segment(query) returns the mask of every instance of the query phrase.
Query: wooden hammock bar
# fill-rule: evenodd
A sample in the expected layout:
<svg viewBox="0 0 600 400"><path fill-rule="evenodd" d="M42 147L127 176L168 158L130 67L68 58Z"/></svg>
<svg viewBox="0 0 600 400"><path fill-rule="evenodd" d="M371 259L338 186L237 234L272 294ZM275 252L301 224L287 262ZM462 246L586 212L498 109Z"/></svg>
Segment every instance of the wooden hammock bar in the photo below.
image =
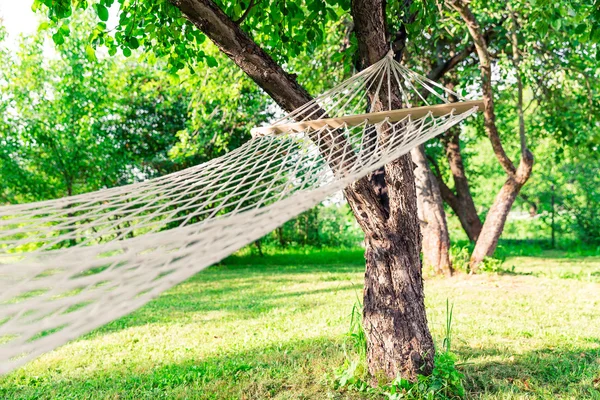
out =
<svg viewBox="0 0 600 400"><path fill-rule="evenodd" d="M302 121L296 123L280 124L252 129L252 135L256 136L289 132L301 132L309 128L317 130L327 126L335 129L345 125L350 126L357 126L363 124L367 119L370 124L374 124L382 122L387 119L391 122L395 122L400 121L410 115L414 119L422 118L431 112L433 116L441 116L449 114L453 111L459 114L476 107L483 109L483 100L470 101L451 103L438 105L418 107L364 114L360 114L335 118Z"/></svg>

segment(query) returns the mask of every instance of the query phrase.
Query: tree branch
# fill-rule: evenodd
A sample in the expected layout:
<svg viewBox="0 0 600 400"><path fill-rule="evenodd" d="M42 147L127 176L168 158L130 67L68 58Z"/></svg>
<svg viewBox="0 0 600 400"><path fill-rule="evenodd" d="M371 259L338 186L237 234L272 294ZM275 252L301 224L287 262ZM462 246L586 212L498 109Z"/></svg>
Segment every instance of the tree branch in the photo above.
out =
<svg viewBox="0 0 600 400"><path fill-rule="evenodd" d="M518 35L517 37L518 24L516 15L511 9L511 21L512 23L510 37L512 44L513 55L512 56L512 62L516 72L516 77L518 90L517 97L517 107L519 122L519 133L521 152L521 157L524 158L528 155L526 154L527 150L525 128L523 98L523 80L520 65L520 54L518 46Z"/></svg>
<svg viewBox="0 0 600 400"><path fill-rule="evenodd" d="M519 196L522 200L530 206L530 215L533 216L537 215L538 205L525 194L521 193L520 192Z"/></svg>
<svg viewBox="0 0 600 400"><path fill-rule="evenodd" d="M447 185L441 177L440 175L434 174L438 183L443 200L450 206L457 216L460 212L460 206L458 198L452 190Z"/></svg>
<svg viewBox="0 0 600 400"><path fill-rule="evenodd" d="M239 26L239 24L240 26L243 22L248 16L251 10L252 10L256 3L255 0L251 0L249 5L243 14L240 18L234 21L235 24Z"/></svg>
<svg viewBox="0 0 600 400"><path fill-rule="evenodd" d="M409 13L412 0L402 0L402 5L401 9L403 12L402 22L398 31L394 34L394 38L392 42L392 49L394 52L396 61L400 62L402 58L408 36L406 25L413 23L415 20L417 15L416 12L412 13Z"/></svg>
<svg viewBox="0 0 600 400"><path fill-rule="evenodd" d="M169 0L174 5L180 9L185 17L212 40L220 50L235 62L239 67L274 99L284 110L291 111L310 101L311 97L305 89L299 85L295 79L285 71L211 0Z"/></svg>
<svg viewBox="0 0 600 400"><path fill-rule="evenodd" d="M444 75L451 70L455 68L458 64L464 60L476 50L474 42L447 60L443 63L439 63L437 67L432 70L427 76L430 79L436 81L440 79ZM495 29L503 24L506 19L507 18L503 18L497 25L491 27L485 32L483 36L487 45L490 42L497 33L496 33Z"/></svg>
<svg viewBox="0 0 600 400"><path fill-rule="evenodd" d="M212 40L215 45L235 63L279 105L286 111L290 112L313 100L306 90L299 84L294 76L285 72L281 66L274 61L270 55L255 42L211 0L168 0L179 9L186 18ZM351 156L342 157L343 154L350 155L354 154L353 150L343 134L335 134L321 135L317 134L310 137L317 145L322 154L326 154L328 160L336 160L330 165L334 173L342 172L348 169L353 161ZM320 117L324 113L315 113L314 118Z"/></svg>
<svg viewBox="0 0 600 400"><path fill-rule="evenodd" d="M434 157L429 156L431 155L426 154L429 163L433 166L435 171L434 175L438 184L443 199L453 210L457 214L460 207L458 198L449 186L444 181L438 164Z"/></svg>

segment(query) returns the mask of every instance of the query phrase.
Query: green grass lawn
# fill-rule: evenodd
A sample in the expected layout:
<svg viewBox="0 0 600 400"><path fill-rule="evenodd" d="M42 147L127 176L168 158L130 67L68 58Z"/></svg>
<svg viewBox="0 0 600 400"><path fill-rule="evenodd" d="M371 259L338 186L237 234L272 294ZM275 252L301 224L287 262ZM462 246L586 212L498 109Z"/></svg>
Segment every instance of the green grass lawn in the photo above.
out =
<svg viewBox="0 0 600 400"><path fill-rule="evenodd" d="M364 267L361 251L325 251L306 254L231 257L222 265L213 267L171 290L141 309L39 359L5 377L0 377L0 399L128 399L151 398L247 399L327 399L364 398L360 393L333 390L332 378L344 361L344 336L348 329L351 310L361 292ZM451 279L429 278L425 282L430 326L437 341L443 339L447 298L454 305L453 348L459 359L459 368L464 374L468 398L495 399L600 399L600 257L565 258L563 253L542 252L534 257L508 257L504 265L513 271L509 274L460 275Z"/></svg>

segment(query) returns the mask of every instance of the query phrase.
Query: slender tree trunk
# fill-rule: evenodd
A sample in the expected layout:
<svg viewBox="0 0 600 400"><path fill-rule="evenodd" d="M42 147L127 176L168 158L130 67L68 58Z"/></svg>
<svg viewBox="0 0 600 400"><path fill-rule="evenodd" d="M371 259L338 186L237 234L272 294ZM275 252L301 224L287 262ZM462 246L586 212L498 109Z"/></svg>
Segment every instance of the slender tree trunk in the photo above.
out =
<svg viewBox="0 0 600 400"><path fill-rule="evenodd" d="M67 196L69 197L73 196L73 180L68 176L67 172L64 173L65 179L65 183L67 191ZM74 218L75 214L71 212L67 212L67 219L69 227L67 230L68 233L71 234L75 232L75 224L70 222ZM68 240L68 247L74 247L77 243L76 238L72 238ZM66 207L70 209L72 205L70 204Z"/></svg>
<svg viewBox="0 0 600 400"><path fill-rule="evenodd" d="M414 166L409 156L404 156L371 176L356 182L344 191L358 221L365 232L367 266L365 276L364 307L364 322L367 335L369 369L374 377L383 376L394 379L398 373L407 378L415 380L417 373L428 374L433 370L434 346L426 321L420 257L420 237L413 172ZM311 99L308 93L288 74L211 0L169 0L197 27L201 30L285 110L290 111L301 106ZM363 67L380 60L388 51L384 0L357 0L352 3L352 11ZM343 135L330 135L317 141L319 148L334 159L346 149L347 143ZM346 165L331 165L335 173ZM396 101L395 106L400 108L401 104Z"/></svg>
<svg viewBox="0 0 600 400"><path fill-rule="evenodd" d="M262 244L261 239L254 241L254 244L258 251L260 257L264 257L264 254L262 250Z"/></svg>
<svg viewBox="0 0 600 400"><path fill-rule="evenodd" d="M526 181L522 179L518 181L514 177L509 177L503 185L487 215L484 225L471 257L471 263L476 266L487 257L492 257L497 247L498 242L505 225L508 215L517 196ZM531 169L528 170L527 178L531 172Z"/></svg>
<svg viewBox="0 0 600 400"><path fill-rule="evenodd" d="M476 210L466 175L461 151L459 138L460 128L455 126L449 129L442 138L446 156L454 182L454 193L446 186L444 182L440 182L440 189L445 200L457 216L470 241L476 242L480 234L482 227L482 223ZM441 180L441 176L437 177Z"/></svg>
<svg viewBox="0 0 600 400"><path fill-rule="evenodd" d="M418 214L421 225L423 253L423 261L425 265L433 267L437 274L442 275L451 276L453 272L449 253L450 243L446 217L443 205L443 202L438 183L429 166L426 156L424 146L422 145L412 150L411 154L413 162L417 165L415 172L418 209Z"/></svg>
<svg viewBox="0 0 600 400"><path fill-rule="evenodd" d="M518 102L517 107L519 119L519 135L521 150L521 156L518 169L507 155L504 149L497 129L492 84L491 60L488 53L486 41L479 24L465 0L447 0L458 13L465 23L474 42L479 60L482 79L482 88L484 103L484 111L485 129L497 159L507 174L507 179L488 214L471 258L471 269L475 272L485 257L493 256L510 210L520 190L530 177L534 161L532 153L528 149L526 143L525 128L523 108L523 87L522 78L519 66L520 61L517 34L518 29L516 16L511 10L512 29L511 40L513 47L512 61L515 67L518 89Z"/></svg>
<svg viewBox="0 0 600 400"><path fill-rule="evenodd" d="M477 213L469 187L460 150L459 135L460 131L460 127L452 127L442 139L452 174L454 179L456 194L446 185L434 160L434 165L438 171L437 177L441 194L443 199L453 210L458 217L461 224L467 235L472 243L476 241L482 228L482 224ZM444 62L438 62L437 66L428 74L429 78L437 81L447 73L451 71L461 62L472 54L476 49L474 42L458 52L451 51L451 58ZM490 26L483 36L483 39L486 43L495 36L495 26ZM452 90L454 89L454 84L451 80L447 87ZM450 101L457 101L459 100L450 95ZM503 24L503 19L499 24Z"/></svg>
<svg viewBox="0 0 600 400"><path fill-rule="evenodd" d="M276 230L276 233L281 247L285 247L286 245L285 239L283 233L283 229L282 227L278 227Z"/></svg>

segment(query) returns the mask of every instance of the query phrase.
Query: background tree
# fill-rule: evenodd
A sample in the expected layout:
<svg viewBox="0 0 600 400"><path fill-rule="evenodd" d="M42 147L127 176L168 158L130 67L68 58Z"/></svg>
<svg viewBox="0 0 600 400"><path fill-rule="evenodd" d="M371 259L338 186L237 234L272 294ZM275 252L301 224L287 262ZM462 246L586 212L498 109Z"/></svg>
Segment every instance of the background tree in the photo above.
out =
<svg viewBox="0 0 600 400"><path fill-rule="evenodd" d="M585 17L595 12L590 3L582 2L578 5L579 12L575 13L572 5L562 4L558 7L541 4L532 7L530 3L512 2L506 7L494 4L472 2L468 7L463 3L458 5L470 15L461 12L464 18L461 22L441 7L435 18L436 22L427 36L435 53L429 56L426 51L419 62L430 65L441 49L447 49L458 56L466 56L466 61L452 74L458 74L461 82L476 82L473 65L482 66L482 54L484 63L492 65L502 75L500 80L496 79L496 84L513 81L517 96L508 100L504 95L504 101L510 101L507 107L500 107L505 114L498 117L496 105L494 115L488 112L484 123L480 126L486 129L497 159L506 171L511 170L509 153L519 150L523 159L526 119L523 111L524 93L528 85L538 87L544 76L552 76L551 70L565 67L548 60L557 58L549 48L576 48L588 47L587 54L595 54L593 45L571 40L573 31L584 42L597 40L594 25ZM497 243L516 195L521 189L514 182L523 181L527 174L510 178L511 174L499 196L486 215L487 226L484 237L479 238L483 226L476 210L467 178L459 138L459 130L453 129L444 136L442 142L449 165L449 172L454 182L454 191L444 182L436 156L441 153L438 146L428 146L439 181L442 195L458 217L470 240L477 241L472 261L475 266L485 257L493 255ZM456 38L468 29L473 34L473 22L482 21L482 28L477 28L475 33L479 40L458 52ZM499 99L499 95L491 91L491 69L485 68L483 81L484 97ZM506 134L489 133L492 125L508 131L521 132L510 137ZM521 121L517 126L505 122L517 116ZM521 150L512 145L519 136ZM457 85L454 77L447 82L452 87ZM468 56L477 49L477 59ZM544 22L549 20L556 21L552 26ZM543 110L555 110L552 106ZM466 17L471 23L465 23Z"/></svg>
<svg viewBox="0 0 600 400"><path fill-rule="evenodd" d="M126 169L125 156L120 145L114 136L107 136L98 128L104 119L110 118L110 108L106 106L116 99L105 83L109 70L109 63L90 62L81 50L84 42L76 38L67 46L62 47L55 60L46 60L43 55L43 35L23 41L16 59L10 57L3 59L1 94L6 111L1 116L3 128L0 134L8 146L4 148L0 166L2 173L3 196L6 201L28 201L65 196L96 189L121 182Z"/></svg>
<svg viewBox="0 0 600 400"><path fill-rule="evenodd" d="M242 123L259 124L269 116L267 98L232 64L220 57L223 63L217 74L189 74L176 78L165 72L165 62L154 60L155 65L118 57L97 57L86 50L89 31L78 30L63 34L62 43L51 57L44 55L44 42L50 35L43 25L40 33L22 40L18 52L13 55L0 44L0 95L3 100L0 104L4 111L0 117L2 147L0 151L0 169L3 177L0 198L9 203L50 199L125 184L175 171L210 159L237 147L250 138L247 130L242 128ZM74 21L81 27L91 26L86 15L78 15ZM224 79L237 81L225 90L216 84ZM217 53L213 45L205 43L207 53Z"/></svg>

